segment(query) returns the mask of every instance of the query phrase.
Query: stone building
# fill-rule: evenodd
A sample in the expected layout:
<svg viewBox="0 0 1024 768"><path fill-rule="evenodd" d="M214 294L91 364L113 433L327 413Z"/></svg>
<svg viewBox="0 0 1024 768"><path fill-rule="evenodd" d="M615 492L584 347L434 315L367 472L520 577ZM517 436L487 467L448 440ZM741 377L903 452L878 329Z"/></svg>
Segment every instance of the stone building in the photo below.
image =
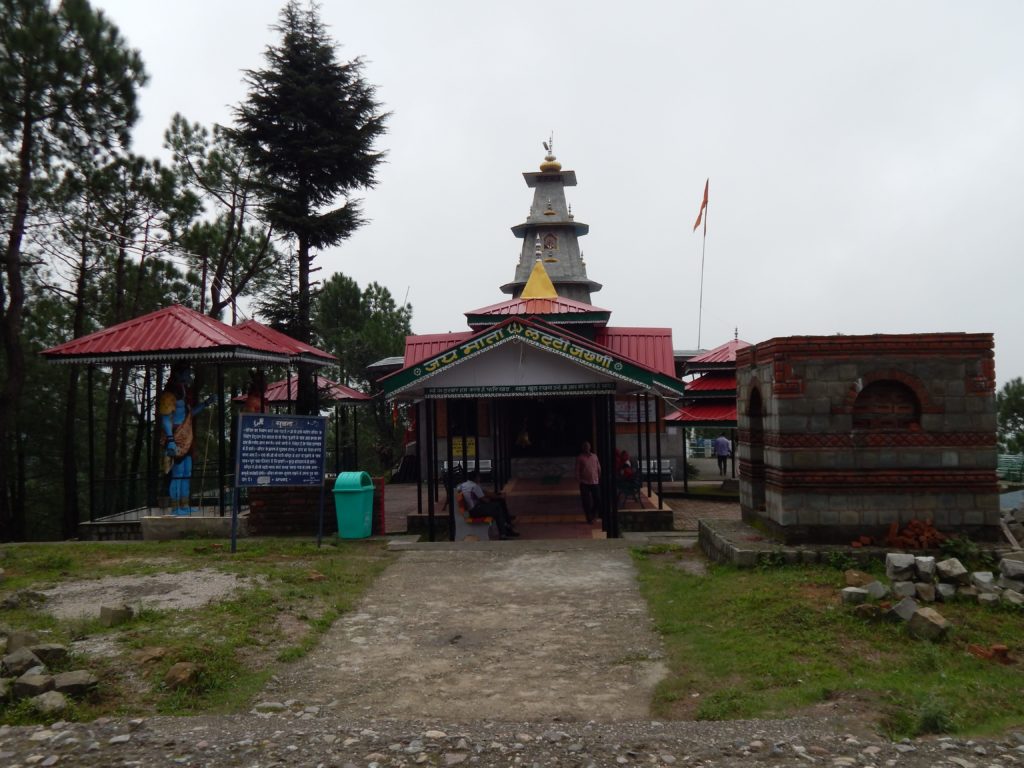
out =
<svg viewBox="0 0 1024 768"><path fill-rule="evenodd" d="M913 518L931 520L939 530L960 532L985 541L999 537L994 358L992 334L937 333L905 335L779 337L737 351L738 415L741 507L745 520L760 522L792 544L803 541L844 542L861 535L883 537L893 523L901 527Z"/></svg>

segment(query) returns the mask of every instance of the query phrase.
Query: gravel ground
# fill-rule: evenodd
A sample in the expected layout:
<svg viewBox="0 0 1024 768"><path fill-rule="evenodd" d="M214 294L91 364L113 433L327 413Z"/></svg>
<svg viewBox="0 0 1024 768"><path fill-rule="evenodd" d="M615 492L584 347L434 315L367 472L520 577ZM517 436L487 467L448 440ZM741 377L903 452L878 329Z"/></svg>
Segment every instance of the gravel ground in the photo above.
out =
<svg viewBox="0 0 1024 768"><path fill-rule="evenodd" d="M772 721L656 722L647 717L646 703L661 672L661 648L644 609L623 541L411 545L370 591L358 609L339 620L312 654L278 673L247 715L184 718L108 719L82 724L0 728L0 767L41 766L403 766L408 765L553 766L687 765L734 766L955 766L962 768L1024 766L1024 731L981 743L939 738L892 744L871 733L863 720L837 708L821 710L815 716Z"/></svg>

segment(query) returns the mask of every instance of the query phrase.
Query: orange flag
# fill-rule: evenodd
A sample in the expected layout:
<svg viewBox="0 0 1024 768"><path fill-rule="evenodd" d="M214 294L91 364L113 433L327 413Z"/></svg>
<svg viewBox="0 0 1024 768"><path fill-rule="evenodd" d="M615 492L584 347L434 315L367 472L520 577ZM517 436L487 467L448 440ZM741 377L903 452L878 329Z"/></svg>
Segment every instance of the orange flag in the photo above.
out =
<svg viewBox="0 0 1024 768"><path fill-rule="evenodd" d="M709 178L706 182L702 202L693 228L694 232L701 224L703 215L708 203L708 196Z"/></svg>

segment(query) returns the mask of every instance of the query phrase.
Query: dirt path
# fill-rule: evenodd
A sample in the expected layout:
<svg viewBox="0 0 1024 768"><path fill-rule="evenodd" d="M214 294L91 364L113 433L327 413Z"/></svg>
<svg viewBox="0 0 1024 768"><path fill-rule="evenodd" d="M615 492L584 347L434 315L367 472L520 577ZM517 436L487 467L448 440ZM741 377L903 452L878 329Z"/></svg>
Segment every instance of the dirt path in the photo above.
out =
<svg viewBox="0 0 1024 768"><path fill-rule="evenodd" d="M280 676L266 695L330 706L335 715L358 716L592 720L607 721L646 718L652 689L663 673L660 644L651 628L628 551L623 543L500 542L490 544L428 545L404 552L365 597L359 609L339 620L313 653Z"/></svg>

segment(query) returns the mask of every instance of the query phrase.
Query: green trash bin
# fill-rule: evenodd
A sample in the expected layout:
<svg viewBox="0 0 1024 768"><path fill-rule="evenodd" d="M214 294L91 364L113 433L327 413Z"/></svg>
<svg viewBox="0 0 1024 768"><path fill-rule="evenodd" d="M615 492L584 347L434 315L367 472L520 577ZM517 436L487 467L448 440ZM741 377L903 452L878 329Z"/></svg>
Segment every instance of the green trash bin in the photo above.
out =
<svg viewBox="0 0 1024 768"><path fill-rule="evenodd" d="M339 538L353 539L366 538L372 535L373 483L367 472L343 472L338 476L333 489L337 518Z"/></svg>

